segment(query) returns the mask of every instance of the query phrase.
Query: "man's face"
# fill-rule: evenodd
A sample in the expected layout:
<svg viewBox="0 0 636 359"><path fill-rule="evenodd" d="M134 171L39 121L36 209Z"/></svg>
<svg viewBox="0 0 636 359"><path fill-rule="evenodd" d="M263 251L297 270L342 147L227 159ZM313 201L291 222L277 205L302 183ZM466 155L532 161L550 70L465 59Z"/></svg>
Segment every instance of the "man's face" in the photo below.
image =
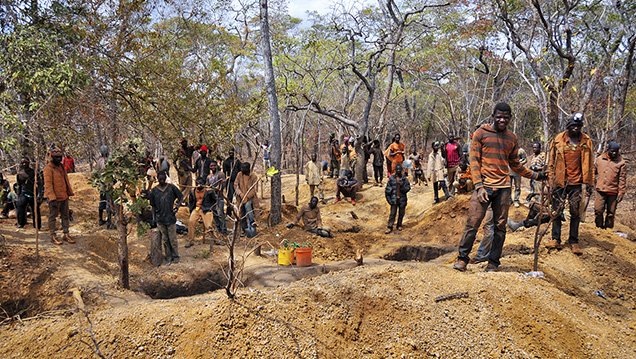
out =
<svg viewBox="0 0 636 359"><path fill-rule="evenodd" d="M160 185L162 185L162 186L166 184L166 177L167 179L166 175L162 174L161 174L159 175L158 175L157 179Z"/></svg>
<svg viewBox="0 0 636 359"><path fill-rule="evenodd" d="M312 154L311 157L312 162L316 162L317 158L317 155L316 154Z"/></svg>
<svg viewBox="0 0 636 359"><path fill-rule="evenodd" d="M455 141L455 137L453 133L449 133L448 136L448 140L451 144L452 143Z"/></svg>
<svg viewBox="0 0 636 359"><path fill-rule="evenodd" d="M395 171L397 176L400 177L402 176L402 172L403 170L402 166L398 165L397 167L396 165L396 169Z"/></svg>
<svg viewBox="0 0 636 359"><path fill-rule="evenodd" d="M581 133L582 125L578 124L573 124L567 128L569 137L579 137Z"/></svg>
<svg viewBox="0 0 636 359"><path fill-rule="evenodd" d="M466 171L467 167L467 164L463 162L459 164L460 167L462 171Z"/></svg>
<svg viewBox="0 0 636 359"><path fill-rule="evenodd" d="M395 136L395 142L398 143L400 142L401 137L399 134Z"/></svg>
<svg viewBox="0 0 636 359"><path fill-rule="evenodd" d="M197 181L196 184L197 184L197 188L199 191L203 189L204 187L204 183L201 181Z"/></svg>
<svg viewBox="0 0 636 359"><path fill-rule="evenodd" d="M250 173L250 168L249 163L243 163L241 167L241 172L245 175L249 175Z"/></svg>
<svg viewBox="0 0 636 359"><path fill-rule="evenodd" d="M62 161L62 156L52 156L52 161L55 165L59 165Z"/></svg>
<svg viewBox="0 0 636 359"><path fill-rule="evenodd" d="M198 153L200 153L201 157L205 158L207 155L207 151L203 150L202 150Z"/></svg>
<svg viewBox="0 0 636 359"><path fill-rule="evenodd" d="M210 165L210 169L212 173L216 173L218 170L218 166L216 162L217 161L212 161Z"/></svg>
<svg viewBox="0 0 636 359"><path fill-rule="evenodd" d="M608 152L608 154L611 159L615 159L618 158L619 154L619 149L610 149Z"/></svg>
<svg viewBox="0 0 636 359"><path fill-rule="evenodd" d="M230 151L229 154L229 158L234 158L234 151Z"/></svg>
<svg viewBox="0 0 636 359"><path fill-rule="evenodd" d="M311 209L315 209L316 208L318 203L318 199L314 197L312 197L310 201L309 205Z"/></svg>
<svg viewBox="0 0 636 359"><path fill-rule="evenodd" d="M181 146L184 148L187 147L187 140L182 140L181 142Z"/></svg>
<svg viewBox="0 0 636 359"><path fill-rule="evenodd" d="M439 144L435 144L433 147L433 151L436 152L439 150L440 146Z"/></svg>
<svg viewBox="0 0 636 359"><path fill-rule="evenodd" d="M22 160L24 161L21 161L21 168L26 170L27 169L29 168L30 164L30 162L26 160Z"/></svg>
<svg viewBox="0 0 636 359"><path fill-rule="evenodd" d="M505 131L509 123L511 118L511 114L508 112L504 112L497 110L493 116L493 123L496 131L501 132Z"/></svg>
<svg viewBox="0 0 636 359"><path fill-rule="evenodd" d="M541 152L541 146L538 144L534 144L532 145L533 151L533 152L536 156L537 155Z"/></svg>

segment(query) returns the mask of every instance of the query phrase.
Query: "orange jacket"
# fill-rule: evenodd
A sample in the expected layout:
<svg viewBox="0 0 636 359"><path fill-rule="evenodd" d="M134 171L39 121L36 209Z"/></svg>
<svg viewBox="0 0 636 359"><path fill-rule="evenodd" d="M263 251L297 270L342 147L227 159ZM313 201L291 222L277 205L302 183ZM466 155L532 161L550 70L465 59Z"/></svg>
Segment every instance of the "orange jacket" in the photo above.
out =
<svg viewBox="0 0 636 359"><path fill-rule="evenodd" d="M606 153L597 158L595 162L595 174L597 175L596 188L597 191L609 193L617 193L619 198L623 197L626 191L626 176L627 168L626 163L620 156L615 160L611 160L608 154Z"/></svg>
<svg viewBox="0 0 636 359"><path fill-rule="evenodd" d="M555 187L565 187L565 177L566 173L564 151L566 147L569 143L566 130L555 137L550 146L550 152L547 172L550 181L553 182ZM594 159L592 153L593 144L589 136L582 132L579 144L581 148L581 162L582 180L585 185L594 185L594 176L593 163Z"/></svg>
<svg viewBox="0 0 636 359"><path fill-rule="evenodd" d="M51 201L63 201L74 195L67 174L62 165L56 166L50 161L44 168L43 173L45 185L45 192L44 196Z"/></svg>

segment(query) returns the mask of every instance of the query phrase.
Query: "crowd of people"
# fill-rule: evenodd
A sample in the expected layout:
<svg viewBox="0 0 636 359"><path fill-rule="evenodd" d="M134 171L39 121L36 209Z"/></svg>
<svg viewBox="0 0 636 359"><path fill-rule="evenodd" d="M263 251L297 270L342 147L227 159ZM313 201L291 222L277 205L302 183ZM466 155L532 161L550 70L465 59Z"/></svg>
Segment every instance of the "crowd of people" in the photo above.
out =
<svg viewBox="0 0 636 359"><path fill-rule="evenodd" d="M440 189L447 201L457 194L472 194L466 224L460 241L455 269L465 271L468 265L488 261L485 271L495 271L499 265L507 228L511 230L552 222L551 237L545 247L559 250L562 246L561 234L564 208L569 205L569 232L567 241L573 253L579 255L583 253L579 243L579 226L587 197L596 189L594 210L596 227L613 228L617 204L624 198L626 188L626 165L617 142L610 142L606 152L595 158L591 138L582 131L583 115L577 114L568 118L566 129L551 142L548 155L543 150L540 142L533 143L530 159L518 143L517 136L507 129L513 111L505 102L495 105L490 121L477 127L469 140L462 145L453 133L449 133L447 142L432 141L427 163L423 163L424 153L418 153L414 146L408 156L400 134L395 134L387 148L383 150L379 140L360 139L362 154L355 153L355 137L344 137L341 145L333 132L329 138L329 161L319 162L317 154L313 153L304 167L310 198L309 203L301 207L290 228L303 221L303 229L324 237L332 236L330 228L323 225L318 203L327 204L323 184L325 177L336 178L335 204L349 197L351 205L356 205L356 195L361 183L371 182L366 173L367 162L371 160L374 186L385 186L385 197L390 209L386 233L403 230L403 221L411 185L433 184L433 204L440 203ZM227 216L236 214L232 202L241 204L238 210L243 235L254 236L259 209L257 184L261 179L254 171L251 164L236 157L234 149L230 149L226 158L208 156L208 149L205 145L191 146L186 139L180 139L180 146L172 158L177 176L175 183L170 179L170 162L162 155L156 163L149 155L141 172L157 179L154 188L151 181L142 195L149 199L151 210L146 220L161 233L167 265L179 262L176 213L181 206L187 206L190 213L187 223L187 248L196 243L196 225L203 221L203 239L212 243L214 230L228 235ZM76 243L69 233L70 208L69 200L73 192L67 173L74 170L74 160L57 148L51 148L49 161L39 174L30 165L29 158L22 158L14 187L0 174L2 210L0 218L8 218L10 210L15 210L18 228L27 225L27 214L32 213L34 227L40 228L40 205L45 199L48 205L48 229L52 244ZM516 223L508 218L509 206L520 207L521 177L529 178L531 191L525 199L529 210L526 220ZM111 201L106 191L101 191L98 208L99 224L113 227ZM486 234L475 257L469 257L482 221ZM94 171L104 170L109 156L108 146L102 146ZM270 167L270 145L266 140L262 147L263 167L265 171ZM360 181L354 175L357 165L364 166L363 177ZM57 235L57 216L61 218L62 238ZM388 179L384 185L385 168Z"/></svg>

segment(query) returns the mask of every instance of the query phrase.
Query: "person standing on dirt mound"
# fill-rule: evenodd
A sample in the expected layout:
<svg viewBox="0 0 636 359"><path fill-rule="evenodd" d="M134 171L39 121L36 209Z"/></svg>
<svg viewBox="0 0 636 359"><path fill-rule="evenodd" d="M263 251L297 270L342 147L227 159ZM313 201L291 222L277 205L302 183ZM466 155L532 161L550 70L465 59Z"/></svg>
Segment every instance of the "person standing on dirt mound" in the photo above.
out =
<svg viewBox="0 0 636 359"><path fill-rule="evenodd" d="M208 152L208 147L204 145L200 147L199 152L200 156L197 160L193 169L192 170L193 173L196 173L196 179L202 178L205 184L205 182L210 173L210 164L213 160L207 156Z"/></svg>
<svg viewBox="0 0 636 359"><path fill-rule="evenodd" d="M455 191L454 187L452 185L452 181L454 180L458 165L462 155L462 149L460 145L456 142L454 133L450 132L448 135L448 142L442 146L442 155L444 159L446 164L449 183L451 187L450 192L451 196L454 195Z"/></svg>
<svg viewBox="0 0 636 359"><path fill-rule="evenodd" d="M353 176L353 172L351 170L347 170L342 177L338 179L336 183L337 187L337 191L336 196L335 203L339 202L341 194L345 197L351 197L351 203L355 206L355 198L357 187L357 183L358 183L357 179Z"/></svg>
<svg viewBox="0 0 636 359"><path fill-rule="evenodd" d="M214 220L218 231L223 235L227 234L225 217L224 198L223 199L226 178L222 171L219 171L218 163L216 161L212 161L210 165L210 174L207 180L207 185L215 192L217 200L216 204L213 208L214 216Z"/></svg>
<svg viewBox="0 0 636 359"><path fill-rule="evenodd" d="M69 181L67 173L62 165L63 151L57 148L53 148L50 152L51 158L49 162L44 168L43 172L45 191L44 196L47 200L49 206L48 225L50 236L50 241L54 244L61 245L62 241L56 236L56 219L59 215L61 219L63 234L62 240L72 244L76 241L69 236L69 221L70 217L69 208L69 197L73 196L74 194Z"/></svg>
<svg viewBox="0 0 636 359"><path fill-rule="evenodd" d="M206 189L205 185L206 181L201 177L196 179L196 188L192 191L190 193L189 205L190 215L188 222L188 242L185 246L186 249L194 245L195 234L196 230L196 225L201 218L203 220L204 228L204 241L209 236L211 241L212 240L211 236L213 231L212 225L214 220L214 210L217 200L215 192L211 189Z"/></svg>
<svg viewBox="0 0 636 359"><path fill-rule="evenodd" d="M552 226L552 238L545 246L549 249L561 249L561 242L562 214L565 207L565 200L569 201L570 223L569 242L573 254L579 255L583 253L578 242L579 225L581 220L580 214L582 198L582 185L586 184L586 196L590 197L594 184L593 144L589 136L581 131L583 124L583 115L578 113L569 117L566 126L567 130L557 135L551 143L548 167L548 175L552 188L551 199L552 211L557 214Z"/></svg>
<svg viewBox="0 0 636 359"><path fill-rule="evenodd" d="M191 189L192 183L192 156L195 150L193 146L188 146L188 141L184 138L182 138L180 143L181 147L178 149L173 162L177 170L179 187L180 191L187 197Z"/></svg>
<svg viewBox="0 0 636 359"><path fill-rule="evenodd" d="M303 224L304 224L303 229L311 233L317 234L322 237L331 237L331 231L329 227L323 227L319 208L318 207L318 197L312 196L309 203L301 207L300 211L292 223L286 226L290 229L297 225L302 218Z"/></svg>
<svg viewBox="0 0 636 359"><path fill-rule="evenodd" d="M543 171L545 166L546 158L545 152L542 152L542 146L540 142L536 142L532 144L533 156L530 163L531 164L530 169L534 171ZM541 184L535 181L531 180L530 184L532 192L527 196L526 201L529 202L535 197L540 197L541 193Z"/></svg>
<svg viewBox="0 0 636 359"><path fill-rule="evenodd" d="M371 154L373 155L373 168L375 183L375 185L381 185L383 181L383 176L384 156L383 152L380 147L380 141L376 139L373 142L373 146L371 150Z"/></svg>
<svg viewBox="0 0 636 359"><path fill-rule="evenodd" d="M394 142L389 146L388 150L389 154L388 156L391 161L391 173L395 173L395 169L399 164L400 166L403 164L405 152L404 153L405 148L404 144L400 143L401 137L399 133L394 136Z"/></svg>
<svg viewBox="0 0 636 359"><path fill-rule="evenodd" d="M595 211L595 223L598 228L614 228L614 220L617 204L621 202L626 192L626 176L627 168L626 163L619 154L620 146L617 142L610 142L607 153L598 157L595 163L595 171L597 178L596 184ZM603 219L603 215L606 210L606 215Z"/></svg>
<svg viewBox="0 0 636 359"><path fill-rule="evenodd" d="M167 266L173 263L179 263L178 245L176 227L176 214L183 200L183 193L174 185L166 182L167 176L163 171L157 175L158 185L153 188L150 193L149 198L152 210L153 221L157 226L161 234L165 252L165 265Z"/></svg>
<svg viewBox="0 0 636 359"><path fill-rule="evenodd" d="M446 171L444 164L444 160L442 155L439 150L441 145L436 141L432 143L432 151L429 155L427 167L427 173L428 181L433 183L434 195L434 200L433 204L439 203L439 199L438 192L440 188L443 190L447 200L451 197L448 191L446 184L444 180L444 176Z"/></svg>
<svg viewBox="0 0 636 359"><path fill-rule="evenodd" d="M226 183L227 189L226 193L228 201L227 206L227 214L230 215L232 214L231 203L233 202L235 190L235 181L238 175L241 170L241 161L235 158L235 151L232 147L229 151L228 157L223 161L222 168L223 172L228 180Z"/></svg>
<svg viewBox="0 0 636 359"><path fill-rule="evenodd" d="M331 143L330 141L331 148L330 153L330 165L329 178L338 178L340 171L340 167L341 153L339 145L338 140L334 138L336 133L332 133L330 136Z"/></svg>
<svg viewBox="0 0 636 359"><path fill-rule="evenodd" d="M240 208L241 222L244 232L249 226L256 227L255 218L255 212L258 208L257 186L258 178L251 170L250 163L246 162L241 164L241 172L237 175L235 185L235 190L237 198L237 204L243 203L243 208Z"/></svg>
<svg viewBox="0 0 636 359"><path fill-rule="evenodd" d="M111 200L107 193L104 189L100 189L99 198L98 210L99 220L99 226L106 224L108 229L112 228L112 223L111 216L112 218ZM105 145L100 146L100 157L97 161L94 171L99 173L105 169L108 161L109 153L108 147ZM107 214L107 219L103 220L104 210Z"/></svg>
<svg viewBox="0 0 636 359"><path fill-rule="evenodd" d="M19 228L23 228L27 223L27 208L31 206L31 210L33 217L33 226L40 229L41 225L41 213L39 209L39 205L41 201L43 182L42 176L38 176L38 183L37 187L38 192L37 197L34 191L36 176L35 170L30 167L30 160L26 157L21 160L21 168L16 177L18 186L17 199L17 219ZM37 206L37 217L35 212Z"/></svg>
<svg viewBox="0 0 636 359"><path fill-rule="evenodd" d="M499 103L495 106L492 116L492 123L482 125L474 134L471 146L471 172L475 190L471 198L467 222L458 249L458 258L453 268L461 271L465 271L470 260L469 256L475 240L476 234L490 204L491 205L495 224L493 239L488 260L488 264L484 269L489 272L496 270L500 264L500 259L505 238L507 220L511 194L510 168L524 177L536 180L542 180L544 176L539 172L534 172L526 168L518 161L518 143L517 136L507 129L512 113L510 106L505 103Z"/></svg>
<svg viewBox="0 0 636 359"><path fill-rule="evenodd" d="M317 163L317 154L313 153L311 156L311 161L308 161L305 167L306 180L309 187L310 193L310 197L314 197L314 193L316 189L318 189L319 197L321 201L325 204L324 198L324 194L322 186L323 179L321 167L319 163Z"/></svg>
<svg viewBox="0 0 636 359"><path fill-rule="evenodd" d="M390 206L390 213L385 234L389 234L393 231L393 227L395 220L396 214L398 214L397 223L397 230L400 231L403 229L402 224L405 212L405 208L407 204L407 194L411 189L409 181L403 173L403 169L401 165L397 165L395 168L395 173L389 177L385 190L385 196L387 201Z"/></svg>

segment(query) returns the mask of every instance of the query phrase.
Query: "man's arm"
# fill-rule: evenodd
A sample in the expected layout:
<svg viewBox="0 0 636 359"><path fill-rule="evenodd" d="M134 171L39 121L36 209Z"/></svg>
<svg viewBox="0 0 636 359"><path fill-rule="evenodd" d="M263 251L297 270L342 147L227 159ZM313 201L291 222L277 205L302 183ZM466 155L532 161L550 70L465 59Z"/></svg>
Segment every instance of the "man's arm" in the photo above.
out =
<svg viewBox="0 0 636 359"><path fill-rule="evenodd" d="M306 208L305 206L302 206L297 215L293 221L292 223L293 225L297 225L299 221L303 216L305 212Z"/></svg>
<svg viewBox="0 0 636 359"><path fill-rule="evenodd" d="M519 150L518 143L515 144L508 158L508 161L510 168L521 176L535 180L537 179L537 172L532 171L526 168L520 161L518 154Z"/></svg>
<svg viewBox="0 0 636 359"><path fill-rule="evenodd" d="M483 180L481 172L482 161L481 158L482 153L481 132L478 130L473 137L473 140L471 144L470 157L470 166L474 187L476 190L483 187Z"/></svg>
<svg viewBox="0 0 636 359"><path fill-rule="evenodd" d="M322 223L320 210L318 208L317 214L317 218L316 222L317 228L322 228Z"/></svg>

